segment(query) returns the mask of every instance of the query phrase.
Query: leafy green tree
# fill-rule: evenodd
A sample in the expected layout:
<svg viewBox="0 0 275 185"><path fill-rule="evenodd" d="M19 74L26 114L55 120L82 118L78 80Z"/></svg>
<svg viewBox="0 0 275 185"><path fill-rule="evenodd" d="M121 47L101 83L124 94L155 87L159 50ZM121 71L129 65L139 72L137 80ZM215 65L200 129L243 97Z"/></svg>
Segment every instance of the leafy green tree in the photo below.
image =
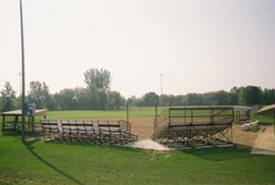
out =
<svg viewBox="0 0 275 185"><path fill-rule="evenodd" d="M96 101L95 102L96 107L95 105L94 109L99 110L103 110L107 109L107 101L108 101L107 97L107 93L102 92L98 91L92 91L91 95L94 96Z"/></svg>
<svg viewBox="0 0 275 185"><path fill-rule="evenodd" d="M239 95L240 91L240 88L238 88L234 86L235 87L231 88L230 93L229 91L231 98L230 97L231 101L230 101L232 105L237 105L239 103L238 100Z"/></svg>
<svg viewBox="0 0 275 185"><path fill-rule="evenodd" d="M108 106L107 104L108 109L117 110L119 109L121 105L123 105L125 101L123 97L121 96L119 92L115 91L109 91L107 95L108 101Z"/></svg>
<svg viewBox="0 0 275 185"><path fill-rule="evenodd" d="M14 107L14 102L16 99L16 93L12 88L9 82L6 82L4 88L5 89L2 89L1 93L2 111L8 111L13 109Z"/></svg>
<svg viewBox="0 0 275 185"><path fill-rule="evenodd" d="M0 98L0 113L3 109L3 101L1 95Z"/></svg>
<svg viewBox="0 0 275 185"><path fill-rule="evenodd" d="M108 99L107 97L107 93L110 89L111 78L110 77L110 73L108 70L104 69L90 69L84 73L85 81L89 90L89 97L91 105L92 108L93 106L93 109L102 110L106 109L107 107L107 103Z"/></svg>
<svg viewBox="0 0 275 185"><path fill-rule="evenodd" d="M45 84L47 83L43 82L42 83L38 81L33 81L31 82L30 83L30 90L28 93L28 102L31 103L35 103L37 109L46 108L53 108L51 107L52 99L49 91L49 87Z"/></svg>
<svg viewBox="0 0 275 185"><path fill-rule="evenodd" d="M172 95L168 95L162 94L159 98L159 102L160 106L175 106L181 104L181 97Z"/></svg>
<svg viewBox="0 0 275 185"><path fill-rule="evenodd" d="M22 107L21 108L22 100L22 96L19 96L15 98L14 103L14 109L21 109Z"/></svg>
<svg viewBox="0 0 275 185"><path fill-rule="evenodd" d="M154 92L150 92L148 93L147 93L143 96L144 106L154 106L158 104L159 102L159 96Z"/></svg>
<svg viewBox="0 0 275 185"><path fill-rule="evenodd" d="M239 98L239 104L242 105L257 105L262 104L263 101L262 100L263 97L261 88L260 87L252 86L246 86L248 87L243 87L240 89Z"/></svg>
<svg viewBox="0 0 275 185"><path fill-rule="evenodd" d="M84 88L75 88L74 91L74 95L73 99L76 101L76 105L77 104L75 108L72 109L84 110L95 109L94 104L95 100L91 99L94 98L89 95L91 94L89 90L90 89ZM94 103L91 103L92 102Z"/></svg>
<svg viewBox="0 0 275 185"><path fill-rule="evenodd" d="M189 95L188 93L185 99L185 105L202 105L202 96L200 94L194 93L190 93Z"/></svg>
<svg viewBox="0 0 275 185"><path fill-rule="evenodd" d="M104 69L90 69L84 73L85 81L88 87L94 91L102 92L105 93L110 90L110 84L111 82L110 73L108 70Z"/></svg>
<svg viewBox="0 0 275 185"><path fill-rule="evenodd" d="M270 104L274 104L275 102L275 89L264 89L263 96L263 103L267 105Z"/></svg>
<svg viewBox="0 0 275 185"><path fill-rule="evenodd" d="M138 105L136 104L137 102L136 103L137 99L136 96L133 96L133 95L127 99L128 104L131 105Z"/></svg>
<svg viewBox="0 0 275 185"><path fill-rule="evenodd" d="M231 103L231 97L230 93L227 92L222 90L223 91L219 91L214 93L215 97L215 99L218 103L218 105L230 105Z"/></svg>
<svg viewBox="0 0 275 185"><path fill-rule="evenodd" d="M63 110L72 110L76 109L77 105L77 102L74 91L73 89L65 89L63 90L58 93L54 95L56 103L57 101L58 103L58 104L57 108Z"/></svg>

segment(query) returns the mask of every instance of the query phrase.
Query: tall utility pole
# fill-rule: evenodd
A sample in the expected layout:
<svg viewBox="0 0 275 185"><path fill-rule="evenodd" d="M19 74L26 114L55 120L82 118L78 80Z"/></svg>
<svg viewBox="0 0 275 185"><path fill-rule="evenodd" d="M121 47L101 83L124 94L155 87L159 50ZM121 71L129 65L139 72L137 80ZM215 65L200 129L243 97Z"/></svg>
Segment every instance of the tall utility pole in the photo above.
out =
<svg viewBox="0 0 275 185"><path fill-rule="evenodd" d="M160 95L164 94L163 93L163 78L164 76L162 72L159 76L160 78L160 88L161 94Z"/></svg>
<svg viewBox="0 0 275 185"><path fill-rule="evenodd" d="M24 43L24 37L23 20L23 13L22 4L22 0L20 0L20 17L21 35L21 48L22 66L22 130L21 141L24 142L25 138L25 106L25 60Z"/></svg>

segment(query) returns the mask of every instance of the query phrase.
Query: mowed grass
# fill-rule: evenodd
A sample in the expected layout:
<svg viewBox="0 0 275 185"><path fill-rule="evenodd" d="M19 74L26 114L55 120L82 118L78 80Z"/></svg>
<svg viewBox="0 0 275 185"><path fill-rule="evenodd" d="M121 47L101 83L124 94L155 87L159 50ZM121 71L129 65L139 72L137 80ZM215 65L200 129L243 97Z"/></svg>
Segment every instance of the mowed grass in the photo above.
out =
<svg viewBox="0 0 275 185"><path fill-rule="evenodd" d="M99 118L126 118L127 112L126 114L126 110L119 110L115 111L111 110L101 111L94 110L84 111L72 110L74 111L49 111L47 117L50 119L80 119ZM155 115L155 108L153 107L130 107L128 113L130 118L131 117L154 117ZM163 110L163 108L159 108L159 111Z"/></svg>
<svg viewBox="0 0 275 185"><path fill-rule="evenodd" d="M13 136L3 135L0 131L0 184L62 184L97 184L102 185L106 184L137 185L144 184L148 185L153 184L183 184L198 185L207 184L220 185L239 184L248 185L275 184L275 156L264 156L250 155L250 148L220 148L182 151L158 152L120 147L83 144L72 144L49 142L42 141L21 143L19 136ZM77 119L122 117L126 116L124 111L59 111L48 113L48 119ZM154 108L145 108L137 111L133 117L147 117L154 115Z"/></svg>
<svg viewBox="0 0 275 185"><path fill-rule="evenodd" d="M259 120L259 124L262 125L270 125L274 124L274 121L272 117L266 117L255 115L253 113L252 118L252 120L257 121L255 120Z"/></svg>
<svg viewBox="0 0 275 185"><path fill-rule="evenodd" d="M52 111L48 112L48 116L46 116L50 119L79 119L100 118L126 118L127 112L126 114L126 108L122 108L125 109L125 110L115 110L117 111L111 110L100 111L96 110L90 110L86 111L80 110L60 111ZM129 107L128 111L129 117L154 117L156 112L155 107ZM158 107L157 111L159 115L160 113L170 107ZM188 106L191 107L210 107L208 106Z"/></svg>
<svg viewBox="0 0 275 185"><path fill-rule="evenodd" d="M125 118L126 120L126 110L121 110L115 111L109 110L111 111L96 111L93 110L89 111L52 111L48 112L48 114L47 118L50 119L83 119L102 118ZM155 107L130 107L129 110L129 117L154 117L155 115ZM270 117L270 118L259 116L252 114L252 120L259 120L260 125L271 125L274 123L273 118ZM167 109L169 107L158 107L158 114ZM40 122L39 121L41 118L37 118L36 122ZM202 107L208 107L206 106L199 106ZM192 107L197 107L195 106L189 106Z"/></svg>
<svg viewBox="0 0 275 185"><path fill-rule="evenodd" d="M119 147L93 145L75 144L63 144L41 141L33 143L29 142L22 144L18 136L0 136L0 184L96 184L122 184L139 185L144 184L148 185L153 184L163 185L170 184L179 184L198 185L205 184L218 185L241 184L245 185L262 184L275 184L275 156L257 156L249 154L249 149L227 148L223 148L183 151L157 152Z"/></svg>

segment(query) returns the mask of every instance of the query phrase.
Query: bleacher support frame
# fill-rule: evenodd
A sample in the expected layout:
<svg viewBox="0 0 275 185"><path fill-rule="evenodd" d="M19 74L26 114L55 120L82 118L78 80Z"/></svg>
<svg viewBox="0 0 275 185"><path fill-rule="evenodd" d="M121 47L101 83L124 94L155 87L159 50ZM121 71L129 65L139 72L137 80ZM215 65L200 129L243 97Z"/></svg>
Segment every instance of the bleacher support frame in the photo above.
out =
<svg viewBox="0 0 275 185"><path fill-rule="evenodd" d="M98 120L83 121L75 120L76 121L70 120L49 120L43 119L41 124L43 130L44 136L51 140L54 140L64 142L73 142L88 143L111 144L123 144L132 142L137 140L138 136L131 133L131 123L123 120L114 121L106 120L108 121Z"/></svg>
<svg viewBox="0 0 275 185"><path fill-rule="evenodd" d="M154 132L153 139L158 142L170 146L183 146L181 147L208 146L232 145L233 141L232 132L232 125L234 121L234 109L231 107L210 107L196 108L170 108L164 111L155 118L154 123Z"/></svg>

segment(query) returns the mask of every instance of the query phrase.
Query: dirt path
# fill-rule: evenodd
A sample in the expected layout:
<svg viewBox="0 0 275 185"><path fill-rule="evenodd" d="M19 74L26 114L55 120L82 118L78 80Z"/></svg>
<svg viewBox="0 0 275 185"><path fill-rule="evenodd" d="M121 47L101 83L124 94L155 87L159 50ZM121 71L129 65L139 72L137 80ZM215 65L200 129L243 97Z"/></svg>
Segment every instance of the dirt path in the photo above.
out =
<svg viewBox="0 0 275 185"><path fill-rule="evenodd" d="M242 131L241 126L240 124L234 124L233 127L233 143L238 145L250 147L253 147L254 144L256 139L261 131L261 129L255 132L246 131Z"/></svg>
<svg viewBox="0 0 275 185"><path fill-rule="evenodd" d="M274 130L274 126L267 126L264 131L259 133L258 137L256 139L253 147L251 151L252 154L256 154L271 155L275 155L275 143Z"/></svg>
<svg viewBox="0 0 275 185"><path fill-rule="evenodd" d="M167 151L172 150L167 147L156 142L150 139L145 139L137 141L136 142L125 145L126 146L134 148L140 148L152 150L165 151Z"/></svg>

